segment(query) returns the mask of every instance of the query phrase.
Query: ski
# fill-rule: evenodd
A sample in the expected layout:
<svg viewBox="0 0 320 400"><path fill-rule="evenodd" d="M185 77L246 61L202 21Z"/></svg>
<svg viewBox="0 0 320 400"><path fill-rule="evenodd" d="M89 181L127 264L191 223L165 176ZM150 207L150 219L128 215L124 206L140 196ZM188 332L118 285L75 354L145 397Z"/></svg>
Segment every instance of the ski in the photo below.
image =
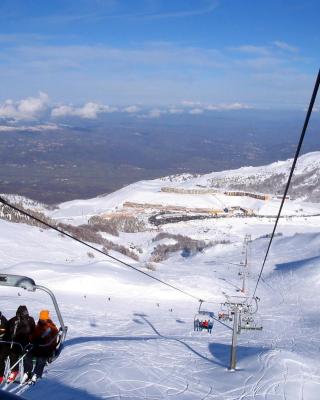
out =
<svg viewBox="0 0 320 400"><path fill-rule="evenodd" d="M35 382L30 379L31 380L26 381L25 383L21 384L17 391L15 391L15 394L19 396L23 394L26 391L32 387L34 387L36 385L37 381Z"/></svg>

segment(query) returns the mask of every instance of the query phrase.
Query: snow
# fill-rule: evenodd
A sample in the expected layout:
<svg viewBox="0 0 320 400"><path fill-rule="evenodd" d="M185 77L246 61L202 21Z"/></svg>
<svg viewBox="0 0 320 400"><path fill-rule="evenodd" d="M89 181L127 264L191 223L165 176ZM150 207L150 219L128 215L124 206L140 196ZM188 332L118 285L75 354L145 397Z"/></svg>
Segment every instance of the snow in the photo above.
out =
<svg viewBox="0 0 320 400"><path fill-rule="evenodd" d="M0 272L26 275L34 279L37 284L49 287L56 295L64 319L69 328L64 350L58 359L47 367L45 378L22 394L27 399L92 400L101 399L176 399L187 400L216 399L315 400L319 399L320 371L319 348L320 339L319 321L320 282L320 216L302 217L301 214L319 214L319 204L296 201L287 201L285 213L295 213L295 217L281 219L271 250L257 294L260 298L257 321L263 325L263 331L243 331L238 337L238 359L236 372L228 371L232 330L216 321L212 333L193 332L193 319L198 310L198 301L159 283L97 253L93 258L89 257L87 248L52 231L0 220ZM219 244L186 258L175 252L165 261L156 265L156 271L142 270L206 301L205 308L217 314L225 298L224 294L237 295L241 282L239 262L243 261L242 247L245 234L251 234L252 238L249 254L249 294L253 291L269 240L266 236L272 231L274 218L229 218L198 220L165 225L161 228L163 232L185 235L195 239L212 241L227 240L226 244ZM149 202L160 204L186 204L198 207L216 203L215 196L209 195L194 196L159 192L161 186L171 184L177 187L177 182L156 181L136 183L113 194L88 200L79 200L62 204L58 210L45 212L57 219L68 219L73 223L87 220L89 216L120 208L124 201ZM32 293L13 288L1 288L1 310L8 319L13 316L18 304L26 304L31 314L36 317L40 309L48 307L57 322L49 297L39 291ZM111 239L117 243L142 247L141 264L116 253L111 253L140 269L155 244L152 240L158 231L148 231L137 233L123 233ZM227 198L219 196L220 201L240 202L264 214L274 214L279 206L279 200L264 201L252 199ZM306 168L320 156L317 152L301 159L300 166ZM279 162L271 168L287 168L286 162ZM162 239L159 243L173 243L173 239ZM191 183L182 179L182 186Z"/></svg>
<svg viewBox="0 0 320 400"><path fill-rule="evenodd" d="M259 287L260 305L260 318L265 329L261 332L244 333L239 336L238 364L236 373L227 372L231 333L219 323L215 323L213 334L193 332L193 317L197 310L196 302L116 264L101 260L83 264L58 262L59 252L55 257L56 263L23 261L23 250L18 254L14 245L7 243L6 252L11 255L11 265L1 271L27 275L54 290L69 330L65 348L59 359L49 366L44 379L24 393L24 398L71 399L128 398L167 399L171 398L192 399L212 398L223 399L241 398L292 399L305 399L316 399L320 381L318 351L319 335L317 314L318 310L320 275L318 271L320 234L316 232L308 233L306 225L303 233L277 238L265 276L266 282ZM215 248L190 260L172 259L161 267L157 274L175 285L214 302L211 306L214 311L219 310L218 303L224 299L222 291L235 294L235 286L239 286L238 267L223 262L238 262L241 258L241 242L228 246ZM10 317L19 304L27 304L32 314L36 316L41 307L49 305L45 296L14 289L4 289L2 297L2 308ZM23 227L34 231L35 236L45 235L46 248L39 250L35 243L29 243L29 250L46 260L63 246L67 255L78 252L78 245L47 231L41 232L35 228ZM252 243L251 262L254 273L250 282L252 286L267 239L257 239ZM10 228L18 233L22 229L18 225L1 222L1 230Z"/></svg>
<svg viewBox="0 0 320 400"><path fill-rule="evenodd" d="M243 167L236 170L216 172L199 176L187 175L181 175L146 181L137 182L108 195L102 195L93 199L69 201L61 204L54 210L47 210L46 214L60 222L70 223L76 225L87 223L91 216L118 211L122 210L126 202L149 205L161 205L169 208L175 206L195 209L200 208L204 209L219 210L236 206L251 210L260 215L274 215L278 209L280 203L280 199L260 200L248 197L228 196L223 194L223 188L216 189L217 193L189 194L163 192L162 188L183 189L193 189L202 190L209 187L217 181L226 185L230 182L244 183L247 181L262 182L268 178L281 175L287 177L291 167L292 159L284 161L279 161L269 165L258 167ZM299 183L299 188L318 183L320 174L320 152L311 152L300 157L297 164L294 177L303 177L303 181ZM297 201L287 200L283 210L283 215L292 215L298 212L302 198ZM304 214L313 215L319 211L318 203L311 203L303 202ZM304 174L309 171L314 173L309 176ZM285 183L284 178L277 178L283 180L283 186ZM259 193L265 195L270 193Z"/></svg>
<svg viewBox="0 0 320 400"><path fill-rule="evenodd" d="M291 168L292 163L293 159L289 159L285 161L278 161L274 163L264 166L258 167L242 167L238 169L211 173L203 175L199 179L198 177L190 179L184 183L180 185L186 187L193 185L195 180L198 184L202 184L206 185L207 181L211 179L228 177L229 176L237 176L243 180L253 175L259 175L262 177L275 173L279 174L283 173L288 175ZM316 151L305 154L299 157L296 167L295 171L295 175L299 175L303 172L310 171L316 169L320 170L320 152Z"/></svg>

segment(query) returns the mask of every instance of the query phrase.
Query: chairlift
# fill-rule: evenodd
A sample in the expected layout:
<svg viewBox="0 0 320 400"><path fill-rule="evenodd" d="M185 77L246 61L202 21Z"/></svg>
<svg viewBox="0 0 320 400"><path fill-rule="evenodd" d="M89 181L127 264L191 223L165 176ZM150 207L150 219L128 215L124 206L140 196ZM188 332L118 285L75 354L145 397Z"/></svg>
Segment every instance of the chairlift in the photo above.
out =
<svg viewBox="0 0 320 400"><path fill-rule="evenodd" d="M254 318L252 315L248 314L243 314L241 315L240 328L242 330L261 330L263 329L262 324L258 321L256 317Z"/></svg>
<svg viewBox="0 0 320 400"><path fill-rule="evenodd" d="M198 331L207 330L207 332L211 334L214 322L214 312L201 309L203 302L203 300L198 301L200 302L198 312L195 316L194 319L194 331Z"/></svg>
<svg viewBox="0 0 320 400"><path fill-rule="evenodd" d="M62 350L63 346L67 333L68 327L64 323L59 307L53 292L49 289L43 286L37 285L34 280L30 278L25 276L6 274L0 274L0 286L5 286L21 288L30 292L34 292L38 290L46 292L51 298L60 324L60 326L57 338L57 345L53 357L49 360L52 361L58 357Z"/></svg>
<svg viewBox="0 0 320 400"><path fill-rule="evenodd" d="M223 292L225 296L227 301L223 303L221 303L221 307L219 312L218 315L219 320L228 321L233 321L234 310L236 306L239 310L249 313L248 303L248 299L250 299L246 296L230 296L227 294Z"/></svg>
<svg viewBox="0 0 320 400"><path fill-rule="evenodd" d="M250 297L243 295L235 295L231 296L225 293L223 293L225 296L227 300L224 304L226 306L232 307L233 306L238 306L241 308L245 308L248 304Z"/></svg>
<svg viewBox="0 0 320 400"><path fill-rule="evenodd" d="M220 311L218 313L218 319L224 321L232 321L233 319L230 308L229 309L226 305L226 303L222 303L221 306Z"/></svg>

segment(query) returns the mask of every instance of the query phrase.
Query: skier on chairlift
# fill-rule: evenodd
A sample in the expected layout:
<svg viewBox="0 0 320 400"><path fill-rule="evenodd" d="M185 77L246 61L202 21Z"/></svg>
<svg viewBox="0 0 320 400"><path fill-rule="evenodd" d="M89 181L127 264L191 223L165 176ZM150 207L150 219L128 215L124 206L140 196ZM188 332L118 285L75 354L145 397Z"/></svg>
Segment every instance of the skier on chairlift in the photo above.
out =
<svg viewBox="0 0 320 400"><path fill-rule="evenodd" d="M208 320L206 320L202 322L202 328L207 329L208 329Z"/></svg>
<svg viewBox="0 0 320 400"><path fill-rule="evenodd" d="M58 335L58 330L56 326L50 318L49 311L47 310L41 310L39 316L39 320L31 337L31 343L32 347L31 351L27 354L26 358L25 373L23 378L23 382L26 382L31 379L31 383L35 383L42 376L44 368L49 359L53 356L57 345ZM33 358L36 357L36 363L33 369Z"/></svg>
<svg viewBox="0 0 320 400"><path fill-rule="evenodd" d="M208 325L208 332L211 334L213 326L213 321L211 320L209 320Z"/></svg>
<svg viewBox="0 0 320 400"><path fill-rule="evenodd" d="M194 329L195 331L199 331L200 329L200 323L199 318L195 318L194 323Z"/></svg>
<svg viewBox="0 0 320 400"><path fill-rule="evenodd" d="M19 374L19 360L22 356L25 350L25 348L30 342L31 336L35 328L35 321L29 314L27 307L24 305L20 305L16 312L16 316L10 319L7 324L7 328L3 339L7 342L5 349L1 354L0 359L0 379L3 378L6 359L8 355L10 359L10 365L12 368L8 378L8 383L14 382ZM25 365L25 358L24 363Z"/></svg>
<svg viewBox="0 0 320 400"><path fill-rule="evenodd" d="M3 315L1 311L0 312L0 342L3 341L4 336L6 332L7 324L8 321L7 320L4 315Z"/></svg>

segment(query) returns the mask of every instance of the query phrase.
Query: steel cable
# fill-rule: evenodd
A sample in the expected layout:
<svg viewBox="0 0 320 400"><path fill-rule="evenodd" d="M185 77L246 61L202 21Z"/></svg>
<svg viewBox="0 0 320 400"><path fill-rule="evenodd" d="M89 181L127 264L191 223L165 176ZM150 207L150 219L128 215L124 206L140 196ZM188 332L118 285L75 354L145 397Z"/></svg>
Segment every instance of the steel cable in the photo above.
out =
<svg viewBox="0 0 320 400"><path fill-rule="evenodd" d="M253 293L252 298L254 298L261 278L262 277L262 273L266 263L270 249L279 220L283 207L289 188L296 165L300 152L312 112L317 95L320 83L320 70L319 70L309 105L304 123L298 144L289 175L278 213L270 239L266 253L263 262L256 284L255 289Z"/></svg>
<svg viewBox="0 0 320 400"><path fill-rule="evenodd" d="M81 244L86 246L91 249L96 251L111 259L120 263L125 266L134 270L142 274L147 276L152 279L169 287L184 294L185 295L197 300L200 301L200 299L192 294L185 291L177 287L145 272L134 266L118 258L113 256L102 250L96 247L91 245L80 239L49 223L35 216L30 213L15 206L0 196L0 203L1 203L30 218L42 224L47 227L56 231L76 241Z"/></svg>

